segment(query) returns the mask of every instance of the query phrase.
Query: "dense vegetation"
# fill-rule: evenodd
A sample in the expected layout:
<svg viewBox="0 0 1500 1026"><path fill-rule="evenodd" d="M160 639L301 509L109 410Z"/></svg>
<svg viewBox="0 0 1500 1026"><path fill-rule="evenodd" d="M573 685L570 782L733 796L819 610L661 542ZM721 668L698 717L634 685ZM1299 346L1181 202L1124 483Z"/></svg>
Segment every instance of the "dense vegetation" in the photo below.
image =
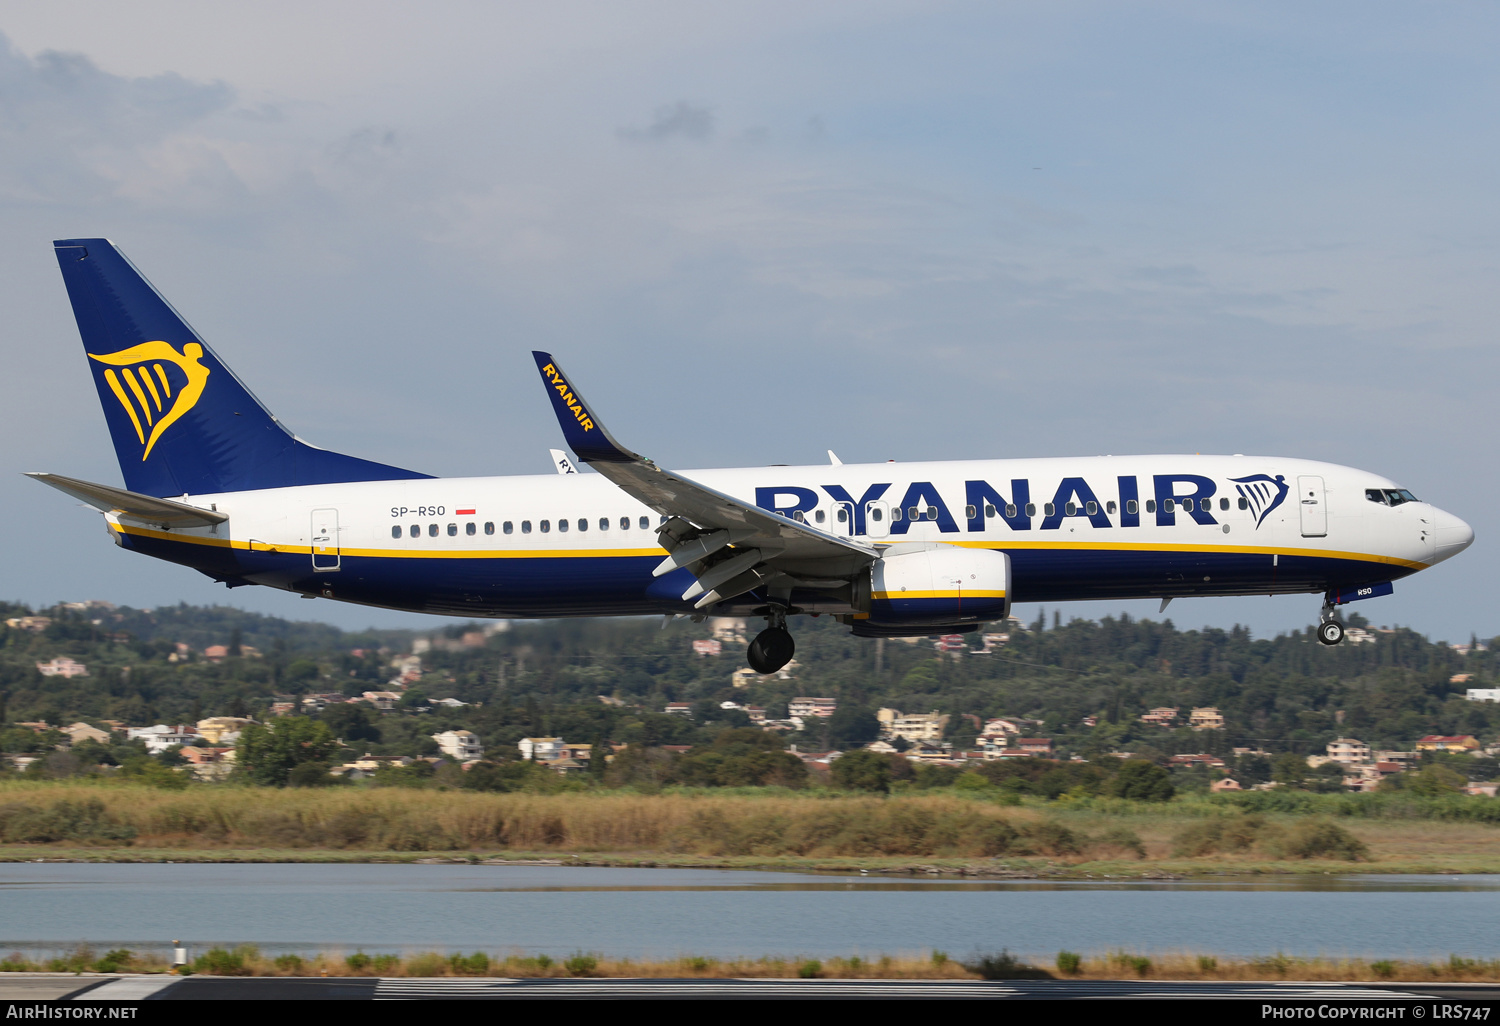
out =
<svg viewBox="0 0 1500 1026"><path fill-rule="evenodd" d="M1162 763L1171 753L1204 751L1228 758L1234 746L1264 748L1273 758L1244 757L1231 765L1247 784L1273 777L1314 789L1337 788L1327 774L1308 773L1300 757L1345 734L1382 748L1407 749L1424 733L1471 733L1490 743L1500 728L1500 705L1463 701L1465 687L1495 685L1494 654L1476 645L1464 654L1404 629L1373 632L1374 642L1325 648L1308 631L1255 640L1244 628L1191 630L1125 616L1062 624L1057 616L1010 629L1008 643L988 654L940 655L928 641L872 643L823 618L800 622L794 675L735 688L730 674L743 663L738 644L726 642L721 657L695 656L691 641L709 637L708 625L625 619L523 623L461 643L466 628L438 630L421 658L423 674L394 711L380 713L365 705L333 705L319 714L319 730L300 739L262 783L286 783L301 754L317 749L315 762L338 761L326 738L343 738L342 754L436 755L433 733L463 727L481 735L493 764L470 778L469 787L506 790L560 787L532 766L512 765L517 739L538 735L633 746L588 785L803 786L810 778L783 746L851 748L874 737L874 711L881 706L950 713L950 740L969 745L985 717L1004 715L1034 719L1032 733L1052 737L1062 754L1085 756L1087 763L1022 760L981 770L980 783L1032 795L1149 795L1121 790L1121 762L1104 754L1127 749L1145 763ZM265 715L271 702L318 692L358 693L386 688L394 657L412 651L416 634L398 631L347 632L219 607L49 609L52 624L43 631L0 630L0 750L46 751L57 738L14 726L19 722L193 722L208 715ZM836 696L840 713L790 737L750 732L744 712L719 708L725 700L765 707L772 717L784 716L789 699L802 694ZM878 791L956 785L960 771L888 760L858 781L848 763L845 786ZM1140 724L1139 715L1154 706L1218 706L1228 725L1218 732ZM93 760L145 773L136 750L116 744L51 761L59 772ZM1447 793L1465 777L1494 777L1494 761L1447 759L1462 772L1428 775L1433 793ZM34 664L64 654L89 665L88 677L43 677ZM1204 771L1175 771L1177 791L1206 785ZM392 774L387 782L421 783L431 767ZM200 653L211 644L228 645L230 657L212 663ZM667 702L692 702L692 717L663 714ZM471 704L453 710L429 702L451 697ZM31 614L21 606L0 606L5 618ZM267 751L277 750L274 736L259 737ZM685 755L661 746L694 746Z"/></svg>

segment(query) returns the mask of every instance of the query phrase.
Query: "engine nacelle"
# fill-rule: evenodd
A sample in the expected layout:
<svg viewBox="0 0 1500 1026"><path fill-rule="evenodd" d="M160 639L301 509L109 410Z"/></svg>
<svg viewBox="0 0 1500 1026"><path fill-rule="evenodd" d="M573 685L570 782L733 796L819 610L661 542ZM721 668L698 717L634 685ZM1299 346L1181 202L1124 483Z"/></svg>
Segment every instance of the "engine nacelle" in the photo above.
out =
<svg viewBox="0 0 1500 1026"><path fill-rule="evenodd" d="M911 625L956 625L1003 619L1009 615L1010 565L1008 554L992 550L968 548L937 543L913 543L894 546L872 564L867 578L861 575L854 590L855 608L867 613L870 624Z"/></svg>

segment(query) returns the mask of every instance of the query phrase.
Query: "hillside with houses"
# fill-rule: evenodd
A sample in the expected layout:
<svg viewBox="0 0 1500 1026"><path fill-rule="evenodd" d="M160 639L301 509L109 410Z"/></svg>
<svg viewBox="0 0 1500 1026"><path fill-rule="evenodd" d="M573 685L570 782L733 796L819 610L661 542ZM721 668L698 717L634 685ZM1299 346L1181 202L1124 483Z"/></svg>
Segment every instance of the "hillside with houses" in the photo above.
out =
<svg viewBox="0 0 1500 1026"><path fill-rule="evenodd" d="M1126 762L1154 765L1176 792L1298 789L1328 792L1421 788L1494 796L1500 699L1491 645L1478 639L1453 644L1351 617L1348 644L1329 650L1306 631L1257 640L1246 630L1180 630L1171 622L1130 619L1007 621L977 635L864 642L835 623L813 619L799 632L797 660L764 678L743 664L748 625L742 619L485 622L437 630L348 632L218 607L129 608L79 601L41 610L4 606L0 643L0 772L42 776L126 774L172 783L248 779L267 784L453 786L479 789L856 784L856 767L880 760L879 789L952 786L967 776L1029 794L1109 793Z"/></svg>

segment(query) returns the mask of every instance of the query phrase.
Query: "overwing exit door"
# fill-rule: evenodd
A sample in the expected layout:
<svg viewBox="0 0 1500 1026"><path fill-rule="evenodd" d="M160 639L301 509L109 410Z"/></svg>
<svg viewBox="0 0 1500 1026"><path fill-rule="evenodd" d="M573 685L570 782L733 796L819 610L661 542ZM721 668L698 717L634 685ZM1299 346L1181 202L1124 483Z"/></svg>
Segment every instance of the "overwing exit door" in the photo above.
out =
<svg viewBox="0 0 1500 1026"><path fill-rule="evenodd" d="M1303 537L1325 537L1327 533L1327 512L1323 478L1319 476L1299 476L1298 481L1298 497L1300 513L1301 533Z"/></svg>
<svg viewBox="0 0 1500 1026"><path fill-rule="evenodd" d="M311 550L312 566L315 571L336 571L340 569L340 561L338 511L334 509L317 509L312 512L311 535Z"/></svg>

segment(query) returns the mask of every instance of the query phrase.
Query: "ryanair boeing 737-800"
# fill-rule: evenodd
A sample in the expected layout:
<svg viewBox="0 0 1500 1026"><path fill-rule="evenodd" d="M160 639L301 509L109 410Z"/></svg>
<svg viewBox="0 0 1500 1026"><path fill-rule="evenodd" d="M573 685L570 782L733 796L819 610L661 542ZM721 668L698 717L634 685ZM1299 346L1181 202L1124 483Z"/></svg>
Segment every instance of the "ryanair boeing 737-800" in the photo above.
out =
<svg viewBox="0 0 1500 1026"><path fill-rule="evenodd" d="M470 617L546 617L662 614L760 616L768 623L749 646L749 662L757 672L771 673L791 660L794 646L786 618L800 613L833 615L863 638L963 633L1008 615L1012 602L1173 597L1305 593L1323 596L1318 637L1330 646L1343 639L1338 605L1392 592L1392 582L1443 561L1473 542L1471 527L1384 477L1342 466L1287 458L1183 455L824 465L675 472L618 444L554 358L535 352L535 364L574 457L599 473L579 475L560 452L558 474L493 478L438 478L316 448L288 432L108 240L58 240L55 249L123 474L125 489L38 472L34 477L100 510L117 545L198 570L230 586L253 584L374 606Z"/></svg>

